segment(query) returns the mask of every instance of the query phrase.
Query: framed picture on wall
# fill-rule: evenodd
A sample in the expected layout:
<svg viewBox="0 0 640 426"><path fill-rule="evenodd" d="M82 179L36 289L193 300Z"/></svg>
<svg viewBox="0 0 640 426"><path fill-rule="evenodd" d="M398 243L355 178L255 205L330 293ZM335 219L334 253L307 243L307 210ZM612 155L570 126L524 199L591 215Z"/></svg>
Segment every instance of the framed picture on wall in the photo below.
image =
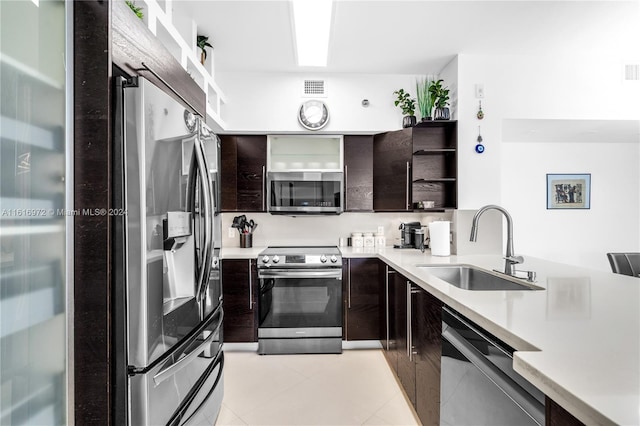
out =
<svg viewBox="0 0 640 426"><path fill-rule="evenodd" d="M590 209L591 178L591 174L547 174L547 209Z"/></svg>

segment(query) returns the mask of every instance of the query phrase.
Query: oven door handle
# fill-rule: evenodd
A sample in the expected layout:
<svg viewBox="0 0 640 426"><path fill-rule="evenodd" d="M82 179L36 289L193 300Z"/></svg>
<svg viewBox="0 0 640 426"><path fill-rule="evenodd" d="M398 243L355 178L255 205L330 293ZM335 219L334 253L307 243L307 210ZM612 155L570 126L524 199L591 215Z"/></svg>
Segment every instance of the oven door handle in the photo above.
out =
<svg viewBox="0 0 640 426"><path fill-rule="evenodd" d="M275 270L258 270L258 278L329 278L342 279L342 270L337 268L333 269L293 269L281 270L283 269Z"/></svg>

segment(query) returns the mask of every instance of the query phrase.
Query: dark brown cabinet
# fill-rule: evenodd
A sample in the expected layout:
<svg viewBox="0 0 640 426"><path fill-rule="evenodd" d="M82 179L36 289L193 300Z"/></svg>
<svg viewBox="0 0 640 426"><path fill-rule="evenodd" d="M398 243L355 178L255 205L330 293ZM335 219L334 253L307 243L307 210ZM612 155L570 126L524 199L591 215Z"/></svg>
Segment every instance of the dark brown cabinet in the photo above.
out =
<svg viewBox="0 0 640 426"><path fill-rule="evenodd" d="M410 192L412 152L412 129L404 129L396 131L374 135L373 152L373 207L375 211L408 211L411 206Z"/></svg>
<svg viewBox="0 0 640 426"><path fill-rule="evenodd" d="M414 286L412 293L411 311L412 317L412 335L413 357L415 364L415 409L423 425L436 425L440 423L440 374L442 345L441 341L442 325L442 303L436 298L427 292Z"/></svg>
<svg viewBox="0 0 640 426"><path fill-rule="evenodd" d="M222 198L221 205L222 211L266 212L266 173L267 139L266 135L221 135L221 190Z"/></svg>
<svg viewBox="0 0 640 426"><path fill-rule="evenodd" d="M221 264L221 275L223 290L223 307L225 315L223 330L223 342L257 342L257 293L259 288L257 274L256 259L224 259Z"/></svg>
<svg viewBox="0 0 640 426"><path fill-rule="evenodd" d="M343 340L380 340L383 334L384 304L384 297L383 288L379 279L379 260L374 258L352 258L343 260Z"/></svg>
<svg viewBox="0 0 640 426"><path fill-rule="evenodd" d="M373 135L345 135L343 140L344 158L345 209L345 211L353 212L362 211L373 211Z"/></svg>
<svg viewBox="0 0 640 426"><path fill-rule="evenodd" d="M457 121L432 121L419 124L415 127L374 135L374 211L404 211L413 210L419 201L433 201L436 209L457 208Z"/></svg>
<svg viewBox="0 0 640 426"><path fill-rule="evenodd" d="M385 288L388 328L389 332L387 341L382 340L387 360L396 373L405 393L414 406L422 424L439 424L440 400L440 370L442 315L442 303L435 297L418 287L405 277L385 265Z"/></svg>
<svg viewBox="0 0 640 426"><path fill-rule="evenodd" d="M415 407L416 398L415 389L416 384L415 367L412 356L413 349L411 339L411 314L410 310L411 292L411 284L409 280L400 274L394 275L394 299L395 335L397 343L396 349L397 363L397 374L401 384L408 398Z"/></svg>
<svg viewBox="0 0 640 426"><path fill-rule="evenodd" d="M394 278L397 272L385 264L379 269L384 271L380 273L384 284L385 322L385 334L381 340L381 342L387 361L397 375L397 347L395 327L395 307Z"/></svg>

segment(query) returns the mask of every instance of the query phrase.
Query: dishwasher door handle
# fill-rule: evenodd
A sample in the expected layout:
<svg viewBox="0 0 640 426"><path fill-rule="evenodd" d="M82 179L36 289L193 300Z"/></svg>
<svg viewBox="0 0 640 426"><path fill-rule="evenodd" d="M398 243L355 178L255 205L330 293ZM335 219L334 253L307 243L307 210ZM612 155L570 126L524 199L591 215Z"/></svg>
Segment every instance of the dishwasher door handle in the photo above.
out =
<svg viewBox="0 0 640 426"><path fill-rule="evenodd" d="M451 327L443 327L442 336L446 340L465 357L484 375L500 389L539 425L545 425L545 418L544 407L541 408L541 404L514 381L486 358L483 354Z"/></svg>

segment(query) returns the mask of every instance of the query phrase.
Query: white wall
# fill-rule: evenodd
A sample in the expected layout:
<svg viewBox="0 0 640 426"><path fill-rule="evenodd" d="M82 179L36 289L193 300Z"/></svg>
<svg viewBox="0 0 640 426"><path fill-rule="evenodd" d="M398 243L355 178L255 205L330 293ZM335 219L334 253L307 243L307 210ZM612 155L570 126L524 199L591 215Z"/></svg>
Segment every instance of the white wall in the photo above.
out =
<svg viewBox="0 0 640 426"><path fill-rule="evenodd" d="M408 75L334 74L317 74L295 73L288 74L230 73L218 72L215 77L229 99L223 108L223 115L228 126L226 132L257 132L268 133L291 132L308 132L297 122L297 112L302 102L308 98L302 97L303 79L322 79L326 80L327 98L322 98L329 108L330 120L322 132L337 133L373 133L399 129L402 127L402 110L393 104L395 98L394 91L403 88L415 97L416 76ZM366 108L361 105L362 99L368 99L371 104Z"/></svg>
<svg viewBox="0 0 640 426"><path fill-rule="evenodd" d="M617 57L545 56L521 55L477 55L460 54L439 73L451 90L452 115L458 122L458 144L459 210L474 210L486 204L501 204L513 214L516 252L571 264L609 270L604 252L640 250L640 208L639 135L614 143L589 137L589 144L582 144L577 130L570 145L549 142L543 143L527 137L527 142L504 142L503 123L507 120L612 120L637 120L640 115L640 84L622 82L622 59ZM401 128L402 111L393 105L393 91L402 88L415 94L415 76L404 75L304 74L220 74L216 76L230 99L224 112L231 132L302 132L295 115L302 100L302 81L306 78L324 78L327 84L331 121L324 131L334 133L373 133ZM591 209L578 211L546 211L546 173L583 173L592 173L593 197ZM477 121L478 100L475 96L476 84L483 84L485 95L481 103L486 118ZM475 151L479 125L486 152L478 155ZM611 232L598 232L600 225L616 222ZM365 98L370 100L369 108L363 108L360 103ZM350 223L344 214L339 221Z"/></svg>
<svg viewBox="0 0 640 426"><path fill-rule="evenodd" d="M516 251L556 261L604 270L610 270L605 255L606 251L640 251L640 135L636 132L615 135L616 144L607 139L605 131L601 141L591 135L580 136L578 128L572 136L570 127L563 129L563 135L573 142L553 141L536 141L535 134L528 133L527 142L505 142L503 136L503 122L514 119L591 120L610 120L609 130L629 123L620 120L638 121L640 114L640 83L622 82L622 60L616 57L496 56L460 55L458 59L459 181L459 209L476 209L485 204L494 203L504 206L513 215ZM592 173L592 202L590 210L546 210L546 173ZM484 84L485 98L481 100L485 117L482 121L475 118L478 106L475 91L475 84ZM480 124L486 151L481 155L475 154L474 149Z"/></svg>

